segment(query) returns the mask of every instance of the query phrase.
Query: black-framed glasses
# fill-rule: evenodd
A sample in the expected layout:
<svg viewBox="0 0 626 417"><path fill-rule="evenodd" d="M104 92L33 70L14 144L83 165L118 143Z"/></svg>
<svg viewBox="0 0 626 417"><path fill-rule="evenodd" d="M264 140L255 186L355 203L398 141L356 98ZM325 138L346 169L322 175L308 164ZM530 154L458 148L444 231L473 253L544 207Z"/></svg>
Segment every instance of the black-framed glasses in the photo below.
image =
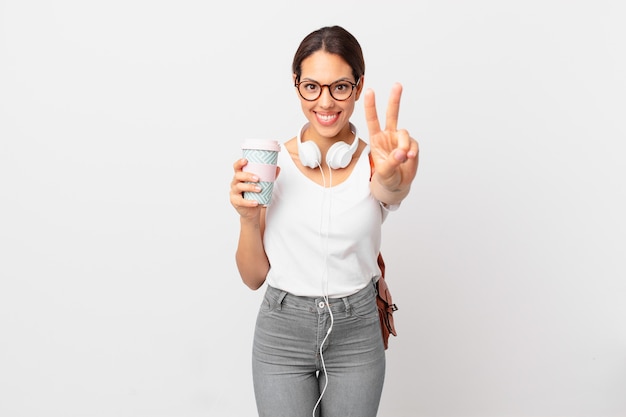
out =
<svg viewBox="0 0 626 417"><path fill-rule="evenodd" d="M332 98L338 101L344 101L350 98L354 89L359 84L343 80L337 81L330 84L326 84L322 85L314 81L307 80L296 83L295 85L301 97L307 101L315 101L321 96L323 88L327 87Z"/></svg>

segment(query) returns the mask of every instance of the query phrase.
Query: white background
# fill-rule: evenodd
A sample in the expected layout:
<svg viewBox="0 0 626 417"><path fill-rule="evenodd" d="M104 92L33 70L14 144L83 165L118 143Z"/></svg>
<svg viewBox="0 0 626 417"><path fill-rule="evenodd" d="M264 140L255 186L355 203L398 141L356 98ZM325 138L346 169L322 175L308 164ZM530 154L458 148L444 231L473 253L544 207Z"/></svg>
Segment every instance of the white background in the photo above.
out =
<svg viewBox="0 0 626 417"><path fill-rule="evenodd" d="M311 31L327 24L342 24L360 40L366 57L366 86L375 89L382 118L390 85L397 80L405 85L399 123L421 142L420 168L410 196L385 224L383 242L390 287L400 310L395 314L399 336L390 340L387 377L380 417L626 417L626 198L624 153L626 149L626 7L622 1L356 1L278 2L0 0L0 415L4 417L144 417L255 416L250 367L251 338L262 291L252 292L240 282L234 263L239 218L228 202L229 183L241 141L248 136L288 140L305 121L291 83L290 63L299 41ZM361 100L353 119L367 140Z"/></svg>

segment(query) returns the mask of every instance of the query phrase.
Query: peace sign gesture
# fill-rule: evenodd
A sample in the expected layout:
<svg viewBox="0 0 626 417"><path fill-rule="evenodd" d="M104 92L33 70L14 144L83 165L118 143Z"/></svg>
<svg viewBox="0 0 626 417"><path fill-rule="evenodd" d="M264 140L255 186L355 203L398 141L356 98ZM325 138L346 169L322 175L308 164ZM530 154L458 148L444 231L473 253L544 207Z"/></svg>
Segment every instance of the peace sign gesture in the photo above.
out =
<svg viewBox="0 0 626 417"><path fill-rule="evenodd" d="M397 83L392 86L386 114L386 122L384 130L381 130L377 114L374 91L369 89L365 92L364 99L365 116L369 133L369 140L375 173L371 185L372 193L378 200L388 204L398 204L408 193L412 182L417 172L419 149L417 141L410 136L407 130L403 129L398 130L397 126L402 88L401 84Z"/></svg>

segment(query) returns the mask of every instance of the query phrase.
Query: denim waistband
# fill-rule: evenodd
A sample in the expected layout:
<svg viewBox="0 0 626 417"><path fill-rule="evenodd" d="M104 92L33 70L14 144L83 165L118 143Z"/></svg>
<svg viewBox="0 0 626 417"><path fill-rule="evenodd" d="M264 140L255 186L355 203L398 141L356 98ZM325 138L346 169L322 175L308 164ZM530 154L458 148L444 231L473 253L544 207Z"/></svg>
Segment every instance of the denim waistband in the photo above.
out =
<svg viewBox="0 0 626 417"><path fill-rule="evenodd" d="M376 290L373 282L354 294L348 296L337 298L298 296L268 285L266 292L266 297L273 301L273 302L279 310L283 306L288 306L291 308L306 311L328 312L328 305L333 313L350 312L351 306L370 301L375 295Z"/></svg>

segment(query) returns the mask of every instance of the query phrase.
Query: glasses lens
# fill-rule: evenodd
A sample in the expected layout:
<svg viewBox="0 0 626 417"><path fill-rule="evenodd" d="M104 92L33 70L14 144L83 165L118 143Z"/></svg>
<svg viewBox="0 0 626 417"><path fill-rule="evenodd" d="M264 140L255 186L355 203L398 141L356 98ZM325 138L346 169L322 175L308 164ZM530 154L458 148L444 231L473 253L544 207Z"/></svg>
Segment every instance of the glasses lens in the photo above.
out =
<svg viewBox="0 0 626 417"><path fill-rule="evenodd" d="M337 100L346 100L351 96L353 88L351 83L344 81L340 81L334 83L329 87L331 96Z"/></svg>
<svg viewBox="0 0 626 417"><path fill-rule="evenodd" d="M316 100L320 96L321 92L321 87L318 83L307 81L305 81L298 84L298 88L299 92L304 99L309 101Z"/></svg>

